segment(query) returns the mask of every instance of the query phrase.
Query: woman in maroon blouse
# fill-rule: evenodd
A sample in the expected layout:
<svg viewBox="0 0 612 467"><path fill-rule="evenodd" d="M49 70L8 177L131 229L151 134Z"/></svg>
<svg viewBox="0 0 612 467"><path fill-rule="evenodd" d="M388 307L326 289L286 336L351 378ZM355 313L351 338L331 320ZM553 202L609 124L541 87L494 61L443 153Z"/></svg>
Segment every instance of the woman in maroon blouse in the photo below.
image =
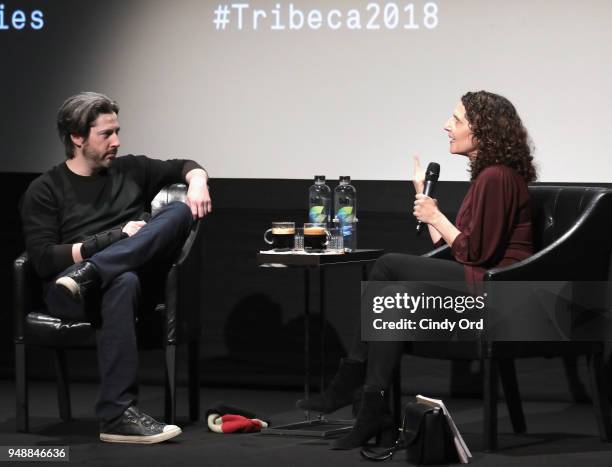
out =
<svg viewBox="0 0 612 467"><path fill-rule="evenodd" d="M370 281L464 281L469 285L480 283L486 270L520 261L533 253L528 191L527 184L536 178L528 135L513 105L504 97L484 91L465 93L444 128L450 138L450 153L468 157L472 183L464 199L454 225L438 208L436 200L422 194L424 185L424 173L416 156L413 182L416 192L413 215L427 225L434 246L449 244L454 261L401 254L386 254L377 261L369 277ZM370 438L383 432L393 433L392 417L383 396L389 386L393 372L399 363L404 342L362 342L360 329L356 335L348 357L342 360L339 371L323 394L297 403L300 408L328 413L353 402L356 391L363 386L361 405L353 431L333 443L333 449L351 449L365 444Z"/></svg>

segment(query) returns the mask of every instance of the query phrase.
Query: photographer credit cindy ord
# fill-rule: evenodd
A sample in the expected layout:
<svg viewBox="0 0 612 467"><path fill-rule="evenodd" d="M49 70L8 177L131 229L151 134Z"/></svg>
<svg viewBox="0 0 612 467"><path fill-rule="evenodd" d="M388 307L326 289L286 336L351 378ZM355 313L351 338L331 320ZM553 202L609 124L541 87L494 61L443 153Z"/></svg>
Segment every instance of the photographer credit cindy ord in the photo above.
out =
<svg viewBox="0 0 612 467"><path fill-rule="evenodd" d="M362 337L363 341L455 341L478 340L505 341L584 341L609 340L612 336L612 302L609 283L605 282L571 282L567 281L509 282L488 283L478 290L468 290L464 282L369 281L362 283L361 309Z"/></svg>

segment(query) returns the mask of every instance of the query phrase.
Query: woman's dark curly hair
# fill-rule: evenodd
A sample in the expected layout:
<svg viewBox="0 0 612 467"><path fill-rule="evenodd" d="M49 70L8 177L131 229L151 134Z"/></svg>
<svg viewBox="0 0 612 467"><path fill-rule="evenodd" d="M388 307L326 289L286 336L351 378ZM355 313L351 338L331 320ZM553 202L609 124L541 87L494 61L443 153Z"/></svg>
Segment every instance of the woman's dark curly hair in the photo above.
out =
<svg viewBox="0 0 612 467"><path fill-rule="evenodd" d="M512 103L502 96L484 91L466 93L461 99L466 111L466 117L472 131L477 150L477 157L471 159L470 164L471 180L476 178L482 170L492 165L500 164L513 168L524 178L527 183L534 181L538 177L533 162L531 143L527 132Z"/></svg>

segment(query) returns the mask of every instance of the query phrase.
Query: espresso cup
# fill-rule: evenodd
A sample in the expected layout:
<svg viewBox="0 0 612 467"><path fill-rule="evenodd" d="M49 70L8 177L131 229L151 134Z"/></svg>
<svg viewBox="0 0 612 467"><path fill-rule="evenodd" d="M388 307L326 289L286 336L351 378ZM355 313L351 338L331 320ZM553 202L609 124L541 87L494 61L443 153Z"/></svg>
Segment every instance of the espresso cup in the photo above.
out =
<svg viewBox="0 0 612 467"><path fill-rule="evenodd" d="M307 252L321 252L325 250L330 238L330 234L325 223L305 223L303 231L304 239L304 250Z"/></svg>
<svg viewBox="0 0 612 467"><path fill-rule="evenodd" d="M269 244L272 245L275 251L288 251L294 249L295 223L293 222L272 222L272 228L267 230L264 234L264 241Z"/></svg>

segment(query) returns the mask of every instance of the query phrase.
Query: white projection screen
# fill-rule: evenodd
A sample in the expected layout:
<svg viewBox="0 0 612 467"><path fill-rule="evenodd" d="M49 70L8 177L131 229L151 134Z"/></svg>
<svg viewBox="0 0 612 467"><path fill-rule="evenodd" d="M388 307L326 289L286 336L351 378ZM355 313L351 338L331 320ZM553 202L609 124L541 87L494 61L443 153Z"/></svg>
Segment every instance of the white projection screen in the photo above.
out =
<svg viewBox="0 0 612 467"><path fill-rule="evenodd" d="M419 154L424 162L435 161L442 163L441 180L467 180L466 160L449 154L443 125L464 91L484 89L504 95L515 104L532 137L541 182L612 182L612 159L609 148L612 113L612 2L608 0L483 0L387 1L298 0L290 1L112 0L56 0L52 1L4 1L0 9L0 56L3 120L0 130L0 170L7 172L41 172L63 160L63 151L55 132L55 111L67 96L86 89L104 92L120 103L122 152L162 157L190 157L200 162L216 178L307 179L320 172L332 179L346 173L354 179L403 180L411 176L411 154Z"/></svg>

